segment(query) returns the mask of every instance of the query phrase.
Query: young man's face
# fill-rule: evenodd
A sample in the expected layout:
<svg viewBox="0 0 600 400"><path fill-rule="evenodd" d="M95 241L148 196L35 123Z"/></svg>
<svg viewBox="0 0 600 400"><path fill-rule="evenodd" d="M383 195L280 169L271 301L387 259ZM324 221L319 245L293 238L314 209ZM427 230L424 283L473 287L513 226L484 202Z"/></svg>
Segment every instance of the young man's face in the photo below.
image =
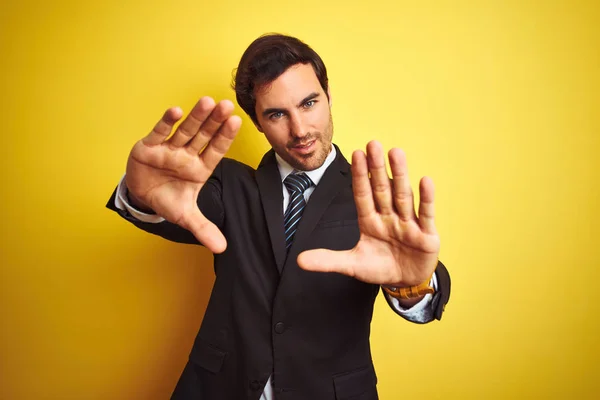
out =
<svg viewBox="0 0 600 400"><path fill-rule="evenodd" d="M311 64L298 64L291 67L269 85L256 92L256 109L258 123L257 128L264 134L276 153L296 169L306 171L314 170L322 165L331 149L333 130L329 100L322 88Z"/></svg>

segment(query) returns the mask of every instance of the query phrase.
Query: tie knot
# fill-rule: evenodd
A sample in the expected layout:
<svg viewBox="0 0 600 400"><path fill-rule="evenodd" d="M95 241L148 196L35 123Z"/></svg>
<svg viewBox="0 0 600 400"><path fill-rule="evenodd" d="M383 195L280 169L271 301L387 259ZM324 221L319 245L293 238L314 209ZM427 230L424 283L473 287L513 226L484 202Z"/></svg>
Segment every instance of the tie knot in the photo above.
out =
<svg viewBox="0 0 600 400"><path fill-rule="evenodd" d="M312 182L310 178L304 173L298 174L290 174L284 179L284 184L290 193L294 191L302 193L311 186L312 186Z"/></svg>

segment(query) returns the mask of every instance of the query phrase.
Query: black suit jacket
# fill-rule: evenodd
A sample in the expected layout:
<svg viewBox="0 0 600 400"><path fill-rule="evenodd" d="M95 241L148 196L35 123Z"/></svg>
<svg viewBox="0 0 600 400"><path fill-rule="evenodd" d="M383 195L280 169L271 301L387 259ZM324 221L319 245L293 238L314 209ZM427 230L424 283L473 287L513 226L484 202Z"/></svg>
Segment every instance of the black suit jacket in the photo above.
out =
<svg viewBox="0 0 600 400"><path fill-rule="evenodd" d="M310 197L287 257L284 242L282 185L273 149L266 153L257 170L231 159L223 159L199 195L198 204L203 213L221 229L228 241L226 252L214 256L215 282L202 324L192 349L189 360L172 397L176 399L198 399L221 400L259 399L271 373L276 400L325 399L377 399L376 376L371 357L369 338L373 306L380 287L339 274L308 272L299 268L295 259L301 251L316 248L339 250L352 249L360 238L352 189L350 166L337 147L337 156ZM114 208L114 192L107 206L140 228L173 241L185 243L198 243L191 233L167 221L156 224L140 222L126 212ZM450 278L441 262L436 269L440 289L434 298L435 318L440 319L450 292Z"/></svg>

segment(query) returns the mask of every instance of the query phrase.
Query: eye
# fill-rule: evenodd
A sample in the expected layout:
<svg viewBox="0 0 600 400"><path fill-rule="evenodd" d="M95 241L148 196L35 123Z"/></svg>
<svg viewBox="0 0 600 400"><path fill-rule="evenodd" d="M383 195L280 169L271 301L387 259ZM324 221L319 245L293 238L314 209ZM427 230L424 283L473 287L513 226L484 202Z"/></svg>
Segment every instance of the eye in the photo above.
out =
<svg viewBox="0 0 600 400"><path fill-rule="evenodd" d="M309 108L313 107L316 103L316 100L310 100L305 103L304 103L303 107L305 108Z"/></svg>
<svg viewBox="0 0 600 400"><path fill-rule="evenodd" d="M275 120L279 119L284 116L283 112L276 112L272 114L269 117L270 120Z"/></svg>

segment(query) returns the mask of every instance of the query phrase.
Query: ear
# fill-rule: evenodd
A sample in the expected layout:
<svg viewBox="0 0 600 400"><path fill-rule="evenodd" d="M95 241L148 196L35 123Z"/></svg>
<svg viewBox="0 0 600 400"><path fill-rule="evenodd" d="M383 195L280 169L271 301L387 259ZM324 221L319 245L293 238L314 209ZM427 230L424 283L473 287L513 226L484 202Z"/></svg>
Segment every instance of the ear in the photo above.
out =
<svg viewBox="0 0 600 400"><path fill-rule="evenodd" d="M332 99L330 87L328 85L327 91L329 102L330 109L332 106Z"/></svg>

